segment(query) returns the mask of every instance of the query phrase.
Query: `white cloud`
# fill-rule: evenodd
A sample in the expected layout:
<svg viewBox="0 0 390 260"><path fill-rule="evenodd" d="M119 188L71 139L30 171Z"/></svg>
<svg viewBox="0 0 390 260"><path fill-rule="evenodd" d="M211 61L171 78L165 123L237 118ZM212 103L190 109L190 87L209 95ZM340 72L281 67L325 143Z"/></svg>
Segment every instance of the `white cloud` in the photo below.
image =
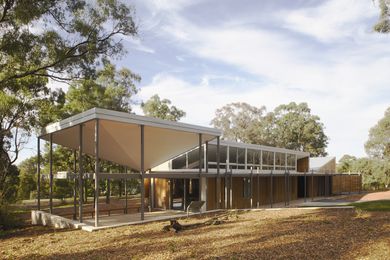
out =
<svg viewBox="0 0 390 260"><path fill-rule="evenodd" d="M314 37L321 41L327 42L343 38L350 37L354 38L358 35L365 34L367 31L367 26L362 25L362 21L378 16L378 7L371 1L332 0L330 1L324 1L319 6L304 8L294 11L284 11L279 15L285 19L285 27Z"/></svg>
<svg viewBox="0 0 390 260"><path fill-rule="evenodd" d="M364 146L369 128L375 124L389 104L375 96L388 88L390 63L388 45L388 37L371 33L371 24L363 24L371 17L376 16L378 11L370 1L356 1L339 0L326 2L316 7L304 8L277 16L273 15L273 19L284 19L283 25L290 30L304 33L325 43L320 45L308 42L305 38L280 30L270 29L252 24L234 23L234 16L225 24L201 26L181 15L180 11L170 13L162 25L162 29L169 41L174 43L181 50L202 59L235 66L238 74L244 71L262 79L262 83L258 83L257 87L248 88L246 84L241 84L241 88L234 88L214 82L208 74L199 78L199 84L192 84L186 81L184 76L175 77L171 75L161 74L155 77L152 83L142 89L141 95L147 97L155 93L172 100L174 104L187 111L186 121L206 125L212 119L215 109L231 102L242 101L258 106L266 105L269 110L280 104L292 101L301 102L308 102L314 114L319 115L326 128L326 133L330 136L329 153L339 157L345 153L364 156Z"/></svg>

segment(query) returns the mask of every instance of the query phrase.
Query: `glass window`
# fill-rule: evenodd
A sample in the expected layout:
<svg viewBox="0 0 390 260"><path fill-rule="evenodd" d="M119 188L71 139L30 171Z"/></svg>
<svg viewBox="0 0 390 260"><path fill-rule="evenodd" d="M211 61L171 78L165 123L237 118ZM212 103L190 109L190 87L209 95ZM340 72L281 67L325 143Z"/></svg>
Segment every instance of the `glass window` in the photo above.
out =
<svg viewBox="0 0 390 260"><path fill-rule="evenodd" d="M194 169L199 168L199 148L197 148L189 152L188 153L188 168L190 169Z"/></svg>
<svg viewBox="0 0 390 260"><path fill-rule="evenodd" d="M232 164L236 164L237 162L237 148L235 147L229 147L229 163Z"/></svg>
<svg viewBox="0 0 390 260"><path fill-rule="evenodd" d="M186 167L186 154L184 154L172 160L172 169L185 169Z"/></svg>
<svg viewBox="0 0 390 260"><path fill-rule="evenodd" d="M236 168L240 169L244 169L245 167L245 149L241 148L238 148L237 151L238 162L239 166Z"/></svg>
<svg viewBox="0 0 390 260"><path fill-rule="evenodd" d="M269 151L263 151L262 153L263 155L262 160L263 165L263 169L268 170L272 170L274 167L274 153Z"/></svg>
<svg viewBox="0 0 390 260"><path fill-rule="evenodd" d="M211 162L216 163L217 161L217 145L209 144L208 147L208 160L209 164Z"/></svg>

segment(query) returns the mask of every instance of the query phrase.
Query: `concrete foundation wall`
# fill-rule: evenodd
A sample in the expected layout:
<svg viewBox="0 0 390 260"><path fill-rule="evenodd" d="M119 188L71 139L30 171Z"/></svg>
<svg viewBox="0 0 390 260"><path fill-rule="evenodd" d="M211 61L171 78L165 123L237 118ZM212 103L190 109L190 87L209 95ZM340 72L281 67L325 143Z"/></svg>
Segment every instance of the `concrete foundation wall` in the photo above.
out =
<svg viewBox="0 0 390 260"><path fill-rule="evenodd" d="M43 211L36 210L32 210L31 213L32 225L36 225L51 226L51 227L63 229L64 228L79 228L80 224L79 222L70 220L60 216L54 215L51 214Z"/></svg>

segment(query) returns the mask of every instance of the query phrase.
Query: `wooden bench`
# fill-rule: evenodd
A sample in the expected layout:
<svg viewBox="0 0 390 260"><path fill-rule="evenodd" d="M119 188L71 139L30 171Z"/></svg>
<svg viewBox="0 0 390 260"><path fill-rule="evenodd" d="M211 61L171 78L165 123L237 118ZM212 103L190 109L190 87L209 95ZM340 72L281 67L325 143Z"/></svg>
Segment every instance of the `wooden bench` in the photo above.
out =
<svg viewBox="0 0 390 260"><path fill-rule="evenodd" d="M202 207L205 203L205 201L191 201L189 205L188 205L186 210L187 212L187 217L189 216L189 212L191 209L191 212L200 212L201 214L201 209Z"/></svg>

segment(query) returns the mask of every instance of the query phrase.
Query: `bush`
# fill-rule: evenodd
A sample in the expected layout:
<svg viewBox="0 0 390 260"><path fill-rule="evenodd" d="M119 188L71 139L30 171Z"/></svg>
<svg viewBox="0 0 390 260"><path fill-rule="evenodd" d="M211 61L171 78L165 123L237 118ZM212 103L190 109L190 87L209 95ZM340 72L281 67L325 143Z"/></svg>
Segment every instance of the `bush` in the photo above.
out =
<svg viewBox="0 0 390 260"><path fill-rule="evenodd" d="M6 230L16 228L22 226L22 222L20 218L14 213L10 212L9 208L5 205L1 205L0 208L0 231L2 230Z"/></svg>

